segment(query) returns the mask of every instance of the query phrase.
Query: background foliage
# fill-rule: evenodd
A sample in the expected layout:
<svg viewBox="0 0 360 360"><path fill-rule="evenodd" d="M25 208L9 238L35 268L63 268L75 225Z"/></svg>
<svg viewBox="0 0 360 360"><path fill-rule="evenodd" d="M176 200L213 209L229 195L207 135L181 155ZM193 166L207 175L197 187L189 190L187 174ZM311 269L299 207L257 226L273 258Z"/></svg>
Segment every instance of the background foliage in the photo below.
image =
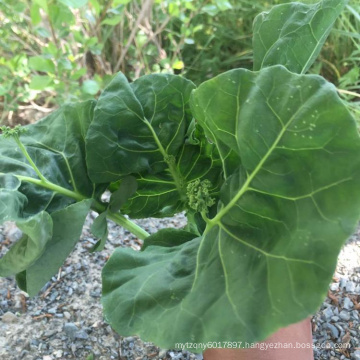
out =
<svg viewBox="0 0 360 360"><path fill-rule="evenodd" d="M117 71L121 70L131 81L145 74L157 72L182 73L196 84L227 70L239 67L252 68L252 25L254 17L260 12L268 9L275 4L289 2L278 0L259 1L243 0L201 0L196 2L189 0L36 0L0 0L0 121L12 124L23 121L16 115L28 108L48 112L54 107L65 102L96 97ZM337 22L321 54L311 71L323 75L340 89L351 110L360 118L359 94L360 90L360 3L356 0L352 0Z"/></svg>

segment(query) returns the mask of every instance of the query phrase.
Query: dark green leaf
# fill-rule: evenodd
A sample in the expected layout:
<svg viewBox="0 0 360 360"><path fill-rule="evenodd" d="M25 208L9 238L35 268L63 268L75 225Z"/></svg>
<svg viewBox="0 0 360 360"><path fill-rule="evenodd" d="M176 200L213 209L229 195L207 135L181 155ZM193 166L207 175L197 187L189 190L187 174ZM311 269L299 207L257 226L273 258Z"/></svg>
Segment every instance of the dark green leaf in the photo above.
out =
<svg viewBox="0 0 360 360"><path fill-rule="evenodd" d="M181 342L183 337L178 335L184 331L183 320L196 319L191 316L191 309L189 314L179 309L184 297L189 291L194 280L196 264L196 255L199 246L200 238L198 238L178 246L169 247L157 246L150 246L143 252L137 252L131 249L116 249L104 267L102 273L103 296L102 300L105 319L114 329L124 336L128 335L141 334L142 339L156 339L158 345L171 344L173 348L176 342ZM203 302L202 297L208 297L212 284L210 283L202 296L197 299L199 304ZM191 327L187 327L186 332L189 336L192 332ZM160 315L158 322L154 322L155 316ZM193 332L199 329L194 327ZM168 241L165 237L164 243Z"/></svg>
<svg viewBox="0 0 360 360"><path fill-rule="evenodd" d="M283 4L274 7L268 12L261 13L255 18L253 31L254 35L253 41L254 53L254 71L268 66L281 64L287 67L290 71L298 73L305 73L313 63L319 54L322 47L332 28L335 21L345 6L346 0L323 0L321 2L311 5L296 2Z"/></svg>
<svg viewBox="0 0 360 360"><path fill-rule="evenodd" d="M127 214L133 218L160 217L171 216L188 208L187 198L181 198L175 183L170 174L166 172L162 172L155 175L147 175L137 174L137 181L138 187L137 191L121 209L123 213ZM176 169L182 180L183 188L186 189L188 184L198 179L202 180L207 179L212 183L211 192L218 192L220 170L219 157L215 147L207 141L200 129L193 127L193 132L187 132L183 146L175 159Z"/></svg>
<svg viewBox="0 0 360 360"><path fill-rule="evenodd" d="M18 226L25 234L5 255L0 266L1 276L16 273L19 286L31 295L36 294L58 269L73 248L80 235L84 221L92 203L103 192L103 187L95 187L88 178L85 160L85 135L92 118L95 102L85 102L78 104L68 104L36 123L19 129L2 129L4 133L0 138L0 201L5 204L0 213L0 221L15 220Z"/></svg>
<svg viewBox="0 0 360 360"><path fill-rule="evenodd" d="M96 237L100 239L91 250L90 252L98 251L102 251L103 250L107 240L108 235L107 218L107 211L106 211L102 213L97 217L96 217L91 227L91 231Z"/></svg>
<svg viewBox="0 0 360 360"><path fill-rule="evenodd" d="M166 74L149 75L140 78L130 85L123 74L119 73L102 93L95 109L94 119L87 135L87 147L89 174L93 181L99 183L116 181L129 174L144 172L156 173L162 171L168 167L164 156L176 156L183 143L186 131L191 119L191 114L187 104L189 100L190 93L194 86L191 82L180 77Z"/></svg>
<svg viewBox="0 0 360 360"><path fill-rule="evenodd" d="M20 220L15 223L23 233L22 238L14 244L0 260L0 276L4 277L16 274L23 271L36 261L43 253L48 242L52 236L52 220L49 214L45 212L41 212L34 216L25 220Z"/></svg>
<svg viewBox="0 0 360 360"><path fill-rule="evenodd" d="M184 208L184 204L181 200L174 181L168 173L161 173L156 175L149 175L143 176L140 174L136 176L138 188L136 192L124 205L121 209L121 212L128 215L132 218L161 217L172 216L176 213L181 212Z"/></svg>
<svg viewBox="0 0 360 360"><path fill-rule="evenodd" d="M187 207L186 190L187 183L199 178L208 178L212 183L214 188L218 187L217 178L219 173L216 149L203 138L195 144L194 140L196 132L188 104L191 91L194 87L192 83L178 76L160 74L145 76L129 85L124 75L118 74L102 94L96 107L94 120L91 125L87 137L87 161L91 178L97 182L116 181L130 174L136 178L138 186L136 193L122 206L121 211L133 218L171 216Z"/></svg>
<svg viewBox="0 0 360 360"><path fill-rule="evenodd" d="M16 220L21 217L24 206L27 204L27 198L20 192L18 190L21 184L19 180L15 176L9 175L4 175L0 173L0 223L3 223L5 221Z"/></svg>
<svg viewBox="0 0 360 360"><path fill-rule="evenodd" d="M188 231L171 228L166 229L162 229L150 236L145 239L141 250L144 251L147 247L151 246L172 247L182 245L198 236Z"/></svg>
<svg viewBox="0 0 360 360"><path fill-rule="evenodd" d="M132 176L127 176L123 179L122 179L119 187L116 191L112 193L110 200L110 204L109 207L112 212L118 212L121 208L126 202L136 191L138 186L137 183L136 178Z"/></svg>
<svg viewBox="0 0 360 360"><path fill-rule="evenodd" d="M245 70L234 70L203 83L193 94L191 105L196 118L214 142L221 145L221 156L227 176L221 191L217 214L208 221L203 236L175 247L150 246L140 253L129 250L117 249L103 270L103 302L105 315L111 326L123 335L136 334L165 348L173 348L175 343L219 341L238 341L255 342L263 339L280 328L304 319L317 310L325 296L335 268L338 254L345 240L353 231L359 218L360 196L360 141L354 121L337 95L335 88L318 76L298 75L288 72L284 67L270 67L255 73ZM226 153L233 158L229 162Z"/></svg>
<svg viewBox="0 0 360 360"><path fill-rule="evenodd" d="M88 199L71 205L63 209L56 211L51 214L53 225L53 230L51 240L47 242L44 252L34 263L18 276L18 284L21 289L25 291L31 296L36 295L51 277L56 274L60 267L73 249L80 237L85 219L90 207L92 200Z"/></svg>
<svg viewBox="0 0 360 360"><path fill-rule="evenodd" d="M34 162L45 178L57 185L74 192L81 197L93 197L96 189L89 179L85 162L85 149L84 138L92 118L95 103L91 101L77 104L68 104L37 123L26 127L27 131L21 135L21 140ZM26 215L33 215L43 210L50 212L57 210L73 202L71 198L65 197L31 182L38 180L38 176L18 147L14 139L0 136L0 173L8 173L20 177L25 177L19 190L30 201L24 210Z"/></svg>

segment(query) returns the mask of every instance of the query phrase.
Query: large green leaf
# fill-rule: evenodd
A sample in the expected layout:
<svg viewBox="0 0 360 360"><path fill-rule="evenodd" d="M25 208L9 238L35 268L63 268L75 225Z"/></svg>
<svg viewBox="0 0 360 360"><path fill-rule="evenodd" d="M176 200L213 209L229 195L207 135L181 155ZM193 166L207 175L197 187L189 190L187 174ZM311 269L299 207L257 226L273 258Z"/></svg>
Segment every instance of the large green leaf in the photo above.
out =
<svg viewBox="0 0 360 360"><path fill-rule="evenodd" d="M145 340L153 341L162 347L174 347L176 343L218 341L259 341L280 328L301 320L317 310L326 294L336 263L338 253L345 240L353 231L359 217L360 199L360 142L354 121L338 97L334 87L318 76L296 75L279 66L266 68L256 73L245 70L234 70L203 83L193 94L191 105L196 118L213 141L226 151L220 153L228 175L221 191L217 214L208 221L204 234L200 237L173 247L150 246L140 253L118 248L103 270L103 302L105 315L110 324L122 335L138 334ZM223 155L232 154L231 162ZM168 234L164 233L164 244Z"/></svg>
<svg viewBox="0 0 360 360"><path fill-rule="evenodd" d="M53 212L51 215L53 226L51 239L47 243L41 256L24 271L17 275L17 282L20 288L25 291L31 296L36 295L51 277L56 274L58 270L73 249L80 237L85 219L89 211L92 200L88 199L71 205L63 209Z"/></svg>
<svg viewBox="0 0 360 360"><path fill-rule="evenodd" d="M87 161L91 179L96 182L118 181L131 174L137 181L137 191L121 208L122 212L134 218L171 216L175 213L183 210L186 206L186 184L198 178L208 178L213 181L216 159L212 153L214 148L203 139L196 144L189 138L196 136L188 129L195 131L189 106L190 93L195 88L192 83L179 76L160 74L145 76L129 84L124 75L118 74L101 96L95 110L95 115L87 136Z"/></svg>
<svg viewBox="0 0 360 360"><path fill-rule="evenodd" d="M95 103L90 101L82 103L66 105L35 124L24 127L27 131L21 135L21 141L39 170L45 177L50 182L76 193L84 197L92 197L95 192L95 188L88 177L85 159L85 143L84 138L91 120ZM0 175L6 173L19 177L22 183L18 191L27 197L28 203L24 210L24 216L33 215L43 210L50 212L63 208L75 200L61 195L31 182L31 180L39 180L38 176L29 162L19 148L14 139L0 136Z"/></svg>
<svg viewBox="0 0 360 360"><path fill-rule="evenodd" d="M14 244L2 258L0 258L0 276L4 277L7 276L14 275L24 270L34 263L43 253L48 242L52 236L52 220L49 214L45 212L40 212L34 216L25 220L19 220L16 224L23 233L22 238Z"/></svg>
<svg viewBox="0 0 360 360"><path fill-rule="evenodd" d="M188 104L191 90L195 87L191 82L180 77L164 74L151 75L142 77L130 85L123 74L119 73L108 86L101 95L96 106L94 118L87 135L87 158L90 177L95 182L100 183L116 181L129 174L142 172L157 173L168 168L167 161L164 157L176 156L183 143L186 131L191 120L191 115Z"/></svg>
<svg viewBox="0 0 360 360"><path fill-rule="evenodd" d="M160 347L165 344L173 348L176 342L181 342L182 338L181 334L184 329L178 318L187 317L180 309L183 300L193 283L196 264L196 255L199 245L200 237L191 241L187 241L179 246L150 246L143 252L137 252L131 249L116 249L103 269L102 276L103 296L102 300L105 318L112 327L122 335L139 334L143 340L153 339ZM208 296L208 289L197 299L200 303L202 298ZM161 236L155 235L158 245L161 240ZM169 239L165 237L162 243L167 244ZM190 334L191 324L186 332ZM181 233L178 238L182 238Z"/></svg>
<svg viewBox="0 0 360 360"><path fill-rule="evenodd" d="M13 245L0 261L0 276L16 274L20 287L32 295L38 292L58 269L68 255L79 238L84 220L94 199L98 197L101 189L94 186L88 177L85 159L85 135L92 118L95 102L66 105L35 124L24 127L24 131L3 128L4 134L0 138L0 217L0 221L13 220L24 233L23 237Z"/></svg>
<svg viewBox="0 0 360 360"><path fill-rule="evenodd" d="M5 175L0 175L0 223L7 221L13 220L17 219L22 216L22 211L27 202L27 197L18 191L21 184L20 180L14 176L7 174Z"/></svg>
<svg viewBox="0 0 360 360"><path fill-rule="evenodd" d="M253 30L254 35L253 39L254 57L254 70L259 70L265 67L275 65L284 65L291 71L298 73L305 73L313 63L319 54L322 47L332 28L335 21L345 6L346 0L323 0L318 3L311 5L296 2L283 4L274 7L268 12L261 13L255 18Z"/></svg>

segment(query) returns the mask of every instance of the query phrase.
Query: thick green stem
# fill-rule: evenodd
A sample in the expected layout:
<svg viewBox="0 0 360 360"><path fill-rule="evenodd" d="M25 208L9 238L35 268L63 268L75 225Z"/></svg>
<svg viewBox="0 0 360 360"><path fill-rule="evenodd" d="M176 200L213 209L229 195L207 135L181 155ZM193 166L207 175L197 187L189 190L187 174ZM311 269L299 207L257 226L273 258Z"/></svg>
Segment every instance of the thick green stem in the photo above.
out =
<svg viewBox="0 0 360 360"><path fill-rule="evenodd" d="M82 201L88 198L77 192L73 191L62 187L52 183L47 180L43 181L44 180L35 179L27 176L15 175L20 181L25 181L42 187L53 191L63 195L74 199L77 201ZM140 239L144 240L144 239L150 235L144 230L133 222L122 215L118 213L111 213L109 212L107 216L108 218L132 233ZM94 201L91 207L95 212L101 213L106 210L106 206L100 202Z"/></svg>
<svg viewBox="0 0 360 360"><path fill-rule="evenodd" d="M43 180L35 179L30 177L18 175L15 175L20 181L24 181L29 182L42 187L48 189L79 201L85 200L87 198L86 197L79 193L65 188L57 185L48 181L47 179Z"/></svg>
<svg viewBox="0 0 360 360"><path fill-rule="evenodd" d="M143 229L141 227L134 223L130 220L122 215L118 213L113 213L109 211L107 214L108 219L113 221L117 224L123 227L132 233L140 239L143 240L149 236L149 233L148 233ZM97 211L95 212L101 213L105 211L107 207L103 204L99 202L94 202L92 206L91 205L92 210Z"/></svg>
<svg viewBox="0 0 360 360"><path fill-rule="evenodd" d="M109 213L107 218L113 221L117 224L123 227L132 233L140 239L145 240L150 234L146 232L146 231L136 224L122 215L118 213Z"/></svg>

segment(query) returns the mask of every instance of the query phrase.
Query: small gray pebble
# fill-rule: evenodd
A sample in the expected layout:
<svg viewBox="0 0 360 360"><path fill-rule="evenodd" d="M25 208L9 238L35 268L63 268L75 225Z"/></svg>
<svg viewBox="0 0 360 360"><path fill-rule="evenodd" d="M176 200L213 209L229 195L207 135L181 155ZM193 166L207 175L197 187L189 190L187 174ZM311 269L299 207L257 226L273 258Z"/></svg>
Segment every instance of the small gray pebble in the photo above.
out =
<svg viewBox="0 0 360 360"><path fill-rule="evenodd" d="M339 288L339 283L332 283L330 287L331 290L333 291L337 291Z"/></svg>
<svg viewBox="0 0 360 360"><path fill-rule="evenodd" d="M161 349L159 352L158 357L161 359L166 357L167 351L168 350Z"/></svg>
<svg viewBox="0 0 360 360"><path fill-rule="evenodd" d="M344 331L343 327L339 324L337 323L335 323L335 325L340 331Z"/></svg>
<svg viewBox="0 0 360 360"><path fill-rule="evenodd" d="M57 297L59 294L57 291L54 291L50 296L50 302L54 301Z"/></svg>
<svg viewBox="0 0 360 360"><path fill-rule="evenodd" d="M71 314L69 312L65 311L64 312L64 316L66 319L70 319L71 318Z"/></svg>
<svg viewBox="0 0 360 360"><path fill-rule="evenodd" d="M134 341L134 337L125 337L123 340L127 342L133 342Z"/></svg>
<svg viewBox="0 0 360 360"><path fill-rule="evenodd" d="M346 287L347 279L343 278L341 278L339 287L341 288L339 289L342 289Z"/></svg>
<svg viewBox="0 0 360 360"><path fill-rule="evenodd" d="M329 329L331 333L332 338L338 338L339 336L339 331L335 326L331 324L327 324L327 329Z"/></svg>
<svg viewBox="0 0 360 360"><path fill-rule="evenodd" d="M85 331L81 330L75 333L75 338L78 339L83 340L87 340L89 337L87 333Z"/></svg>
<svg viewBox="0 0 360 360"><path fill-rule="evenodd" d="M338 316L334 316L330 319L334 322L335 322L339 321L339 317Z"/></svg>
<svg viewBox="0 0 360 360"><path fill-rule="evenodd" d="M329 320L333 315L334 317L333 309L332 311L331 307L326 308L324 311L323 309L323 314L326 320Z"/></svg>
<svg viewBox="0 0 360 360"><path fill-rule="evenodd" d="M16 228L13 228L8 232L7 237L10 241L14 242L20 240L23 234L21 230L15 227Z"/></svg>
<svg viewBox="0 0 360 360"><path fill-rule="evenodd" d="M72 339L76 338L75 337L75 334L79 331L78 327L73 323L66 323L63 328L63 330L66 334L66 335Z"/></svg>
<svg viewBox="0 0 360 360"><path fill-rule="evenodd" d="M30 346L36 346L36 348L39 344L39 341L36 339L31 339L30 342Z"/></svg>
<svg viewBox="0 0 360 360"><path fill-rule="evenodd" d="M49 308L47 312L50 314L55 314L56 312L56 308L50 308L50 310Z"/></svg>
<svg viewBox="0 0 360 360"><path fill-rule="evenodd" d="M95 291L90 291L90 296L96 298L101 296L101 294L100 290L93 290Z"/></svg>
<svg viewBox="0 0 360 360"><path fill-rule="evenodd" d="M175 353L171 351L171 352L168 353L171 359L174 360L181 360L183 358L182 353L175 354Z"/></svg>
<svg viewBox="0 0 360 360"><path fill-rule="evenodd" d="M360 350L356 350L353 354L352 356L354 360L360 360Z"/></svg>
<svg viewBox="0 0 360 360"><path fill-rule="evenodd" d="M356 285L354 282L350 281L349 280L346 284L346 291L350 293L353 293L355 291Z"/></svg>
<svg viewBox="0 0 360 360"><path fill-rule="evenodd" d="M342 310L339 315L341 319L346 320L344 321L349 321L350 319L350 313L348 311L344 310Z"/></svg>
<svg viewBox="0 0 360 360"><path fill-rule="evenodd" d="M29 354L29 351L25 350L23 350L20 355L20 358L23 358Z"/></svg>
<svg viewBox="0 0 360 360"><path fill-rule="evenodd" d="M347 297L346 298L345 296L344 301L343 307L348 310L350 310L354 305L352 301Z"/></svg>

